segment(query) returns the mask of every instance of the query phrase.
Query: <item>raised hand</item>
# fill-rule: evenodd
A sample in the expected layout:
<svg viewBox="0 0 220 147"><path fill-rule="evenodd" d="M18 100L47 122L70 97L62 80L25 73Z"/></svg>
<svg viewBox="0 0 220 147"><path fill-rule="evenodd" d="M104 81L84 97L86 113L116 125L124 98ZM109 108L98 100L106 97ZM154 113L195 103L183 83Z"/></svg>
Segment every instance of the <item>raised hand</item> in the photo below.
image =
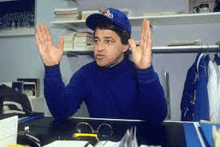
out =
<svg viewBox="0 0 220 147"><path fill-rule="evenodd" d="M37 46L44 64L47 66L52 66L60 63L60 62L62 58L63 52L64 39L65 38L61 37L57 46L57 47L54 46L52 41L50 33L48 27L44 24L38 24L40 25L36 26L36 33L35 38Z"/></svg>
<svg viewBox="0 0 220 147"><path fill-rule="evenodd" d="M152 63L152 48L151 50L152 43L151 34L150 25L150 21L147 19L143 19L142 21L141 32L140 45L138 46L136 46L136 44L134 40L133 39L129 39L129 44L131 48L133 60L136 66L141 69L145 69L149 67Z"/></svg>

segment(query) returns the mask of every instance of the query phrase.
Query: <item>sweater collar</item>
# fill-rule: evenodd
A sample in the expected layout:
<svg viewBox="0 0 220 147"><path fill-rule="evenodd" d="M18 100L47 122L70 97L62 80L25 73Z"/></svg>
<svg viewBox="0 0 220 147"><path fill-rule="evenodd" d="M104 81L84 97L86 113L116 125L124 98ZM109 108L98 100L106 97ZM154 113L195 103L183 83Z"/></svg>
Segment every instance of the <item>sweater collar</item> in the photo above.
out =
<svg viewBox="0 0 220 147"><path fill-rule="evenodd" d="M103 67L99 66L96 64L97 67L100 72L106 72L104 73L112 72L110 73L120 71L126 67L128 66L129 62L129 61L128 57L125 57L121 62L116 65L112 67Z"/></svg>

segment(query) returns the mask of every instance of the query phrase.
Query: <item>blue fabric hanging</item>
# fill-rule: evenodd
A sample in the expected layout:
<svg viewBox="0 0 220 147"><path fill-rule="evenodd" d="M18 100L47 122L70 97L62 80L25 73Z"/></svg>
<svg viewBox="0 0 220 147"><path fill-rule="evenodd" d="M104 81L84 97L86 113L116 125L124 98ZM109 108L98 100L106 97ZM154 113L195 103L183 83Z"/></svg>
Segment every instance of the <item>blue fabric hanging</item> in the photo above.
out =
<svg viewBox="0 0 220 147"><path fill-rule="evenodd" d="M198 52L195 62L193 64L189 69L187 73L186 79L183 92L181 104L181 120L184 121L194 121L205 120L209 120L209 104L208 100L207 83L206 70L206 66L204 56L201 52Z"/></svg>

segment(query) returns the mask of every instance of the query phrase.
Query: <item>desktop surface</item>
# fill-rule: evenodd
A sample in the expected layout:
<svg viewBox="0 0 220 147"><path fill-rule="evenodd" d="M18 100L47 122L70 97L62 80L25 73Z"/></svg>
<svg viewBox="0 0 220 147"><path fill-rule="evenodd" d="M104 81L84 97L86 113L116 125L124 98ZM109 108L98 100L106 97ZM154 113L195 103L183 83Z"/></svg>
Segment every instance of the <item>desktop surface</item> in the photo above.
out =
<svg viewBox="0 0 220 147"><path fill-rule="evenodd" d="M158 125L153 124L146 121L121 120L107 119L101 119L69 118L68 120L61 122L56 122L53 117L41 117L43 118L33 120L29 122L23 123L19 123L18 128L20 130L24 130L25 126L29 126L29 133L37 138L41 141L42 146L50 143L56 140L73 140L73 133L77 132L76 128L78 123L83 122L89 123L92 127L92 128L96 129L102 123L106 123L112 126L113 134L109 139L111 141L120 141L128 129L129 129L133 126L137 126L137 136L138 144L154 145L169 146L175 146L182 147L186 146L183 127L182 123L172 122L163 122L162 124ZM19 143L19 139L17 142Z"/></svg>

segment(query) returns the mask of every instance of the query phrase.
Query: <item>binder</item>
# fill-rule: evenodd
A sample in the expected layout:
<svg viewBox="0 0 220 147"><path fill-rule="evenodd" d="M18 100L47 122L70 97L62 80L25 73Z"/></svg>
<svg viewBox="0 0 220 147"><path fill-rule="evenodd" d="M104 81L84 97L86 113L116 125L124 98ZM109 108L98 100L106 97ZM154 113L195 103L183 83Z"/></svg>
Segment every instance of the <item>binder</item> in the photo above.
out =
<svg viewBox="0 0 220 147"><path fill-rule="evenodd" d="M184 123L183 125L185 136L186 146L189 147L205 147L208 145L206 145L200 132L198 126L198 124L194 123Z"/></svg>
<svg viewBox="0 0 220 147"><path fill-rule="evenodd" d="M204 138L206 141L209 147L210 146L214 146L213 133L212 125L213 126L214 125L219 129L220 128L220 124L205 123L200 123L200 129L204 137Z"/></svg>

